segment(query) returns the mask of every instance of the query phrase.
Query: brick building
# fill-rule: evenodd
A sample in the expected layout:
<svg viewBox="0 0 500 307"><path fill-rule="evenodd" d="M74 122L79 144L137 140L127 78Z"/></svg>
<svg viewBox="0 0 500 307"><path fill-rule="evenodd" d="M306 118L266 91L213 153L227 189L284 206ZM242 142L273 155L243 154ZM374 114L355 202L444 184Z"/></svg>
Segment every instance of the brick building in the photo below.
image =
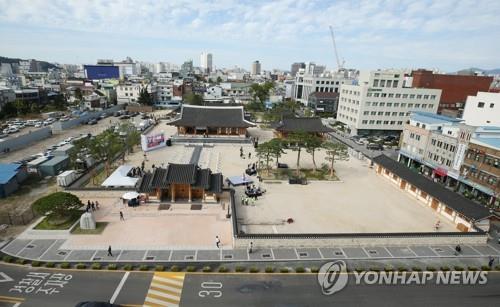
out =
<svg viewBox="0 0 500 307"><path fill-rule="evenodd" d="M486 92L489 90L490 86L493 81L493 77L486 76L464 75L436 74L429 70L419 69L419 70L412 71L413 82L412 80L412 87L417 88L422 88L441 89L442 91L438 109L438 112L442 112L445 109L458 111L458 110L463 108L468 96L475 96L479 91Z"/></svg>

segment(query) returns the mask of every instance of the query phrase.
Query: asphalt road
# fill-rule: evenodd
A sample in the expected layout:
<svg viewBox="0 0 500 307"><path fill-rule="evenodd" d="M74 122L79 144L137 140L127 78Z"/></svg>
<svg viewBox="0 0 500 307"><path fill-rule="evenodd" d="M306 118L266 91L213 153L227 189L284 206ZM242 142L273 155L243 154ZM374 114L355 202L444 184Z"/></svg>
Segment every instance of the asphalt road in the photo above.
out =
<svg viewBox="0 0 500 307"><path fill-rule="evenodd" d="M35 306L71 307L82 301L109 301L115 296L114 302L117 304L142 306L152 278L153 273L132 272L128 274L123 272L110 272L42 269L0 264L0 306L13 306L15 302L20 302L22 307ZM119 286L123 278L124 280L121 287Z"/></svg>
<svg viewBox="0 0 500 307"><path fill-rule="evenodd" d="M500 302L500 273L489 273L487 285L435 285L435 283L429 283L425 285L356 285L354 275L349 275L349 282L344 289L332 295L323 295L315 274L275 275L263 274L247 275L243 276L234 274L228 275L200 275L187 275L184 284L180 306L267 306L280 307L331 306L472 306L498 306Z"/></svg>

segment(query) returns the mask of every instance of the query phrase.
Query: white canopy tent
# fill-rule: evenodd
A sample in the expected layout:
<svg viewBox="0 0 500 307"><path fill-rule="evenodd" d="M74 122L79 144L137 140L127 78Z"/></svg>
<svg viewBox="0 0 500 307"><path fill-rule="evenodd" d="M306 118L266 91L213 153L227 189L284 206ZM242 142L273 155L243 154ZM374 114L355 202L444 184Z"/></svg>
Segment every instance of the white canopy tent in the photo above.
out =
<svg viewBox="0 0 500 307"><path fill-rule="evenodd" d="M101 185L101 186L108 187L135 187L137 182L140 178L136 178L127 176L127 175L133 167L129 165L122 165L117 168Z"/></svg>

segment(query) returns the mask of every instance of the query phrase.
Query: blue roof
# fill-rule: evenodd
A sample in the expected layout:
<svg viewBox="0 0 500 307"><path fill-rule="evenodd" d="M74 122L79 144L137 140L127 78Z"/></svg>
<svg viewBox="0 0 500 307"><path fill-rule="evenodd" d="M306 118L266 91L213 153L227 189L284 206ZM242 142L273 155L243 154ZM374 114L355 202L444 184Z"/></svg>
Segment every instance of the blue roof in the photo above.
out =
<svg viewBox="0 0 500 307"><path fill-rule="evenodd" d="M462 119L454 118L442 115L440 115L432 113L416 111L412 111L409 119L429 124L451 123L457 123L463 121Z"/></svg>
<svg viewBox="0 0 500 307"><path fill-rule="evenodd" d="M482 137L475 137L474 139L496 149L500 149L500 138Z"/></svg>
<svg viewBox="0 0 500 307"><path fill-rule="evenodd" d="M18 172L18 168L19 169L21 165L19 164L0 164L0 184L5 184L9 182Z"/></svg>

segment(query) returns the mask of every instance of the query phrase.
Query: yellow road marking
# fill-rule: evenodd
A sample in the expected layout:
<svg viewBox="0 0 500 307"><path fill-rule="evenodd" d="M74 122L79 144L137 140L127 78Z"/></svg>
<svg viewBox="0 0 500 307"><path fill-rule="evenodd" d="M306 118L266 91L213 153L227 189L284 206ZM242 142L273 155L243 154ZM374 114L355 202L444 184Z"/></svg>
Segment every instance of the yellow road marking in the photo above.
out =
<svg viewBox="0 0 500 307"><path fill-rule="evenodd" d="M144 306L150 306L154 307L159 306L179 306L180 301L184 282L185 273L171 272L157 272L153 275L148 292L145 299Z"/></svg>

